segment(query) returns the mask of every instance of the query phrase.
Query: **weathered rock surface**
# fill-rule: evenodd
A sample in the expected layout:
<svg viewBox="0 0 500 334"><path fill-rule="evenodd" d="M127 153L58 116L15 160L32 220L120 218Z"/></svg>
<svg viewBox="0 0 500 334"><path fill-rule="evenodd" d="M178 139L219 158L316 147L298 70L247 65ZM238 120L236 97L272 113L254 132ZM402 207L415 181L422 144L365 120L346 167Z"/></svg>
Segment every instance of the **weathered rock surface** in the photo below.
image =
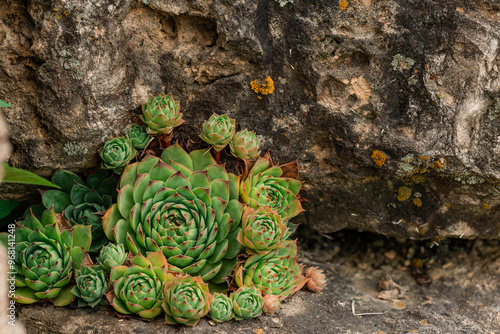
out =
<svg viewBox="0 0 500 334"><path fill-rule="evenodd" d="M4 112L11 129L14 148L9 163L48 176L58 167L80 172L98 164L97 150L105 140L121 133L151 93L171 92L180 100L187 124L177 131L176 138L196 137L203 121L214 112L226 112L243 126L256 130L278 161L285 162L299 158L308 201L303 204L308 211L299 218L321 232L350 228L415 238L454 236L492 238L500 237L500 76L500 4L495 0L454 1L450 0L354 0L350 1L310 0L281 1L267 0L70 0L7 0L0 2L0 81L0 98L14 105ZM251 80L262 81L269 75L277 88L272 94L260 96L250 89Z"/></svg>

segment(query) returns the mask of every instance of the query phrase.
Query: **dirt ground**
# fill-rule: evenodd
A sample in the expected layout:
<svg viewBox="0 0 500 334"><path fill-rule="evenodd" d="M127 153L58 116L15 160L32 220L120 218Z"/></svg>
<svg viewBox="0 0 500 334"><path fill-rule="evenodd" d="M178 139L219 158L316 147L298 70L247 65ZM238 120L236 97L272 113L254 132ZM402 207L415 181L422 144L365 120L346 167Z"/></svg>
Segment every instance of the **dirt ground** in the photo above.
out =
<svg viewBox="0 0 500 334"><path fill-rule="evenodd" d="M101 306L94 308L57 308L49 304L19 307L18 318L25 323L28 333L215 333L242 333L263 334L286 333L378 333L447 333L473 334L480 333L500 333L500 240L466 240L456 239L425 241L402 240L368 233L345 231L323 236L301 229L299 233L300 258L304 264L319 266L325 271L328 279L328 286L322 293L316 294L302 290L284 303L281 310L271 316L264 315L254 320L236 321L215 325L203 320L193 328L166 325L161 317L149 323L134 317L118 317L111 307Z"/></svg>

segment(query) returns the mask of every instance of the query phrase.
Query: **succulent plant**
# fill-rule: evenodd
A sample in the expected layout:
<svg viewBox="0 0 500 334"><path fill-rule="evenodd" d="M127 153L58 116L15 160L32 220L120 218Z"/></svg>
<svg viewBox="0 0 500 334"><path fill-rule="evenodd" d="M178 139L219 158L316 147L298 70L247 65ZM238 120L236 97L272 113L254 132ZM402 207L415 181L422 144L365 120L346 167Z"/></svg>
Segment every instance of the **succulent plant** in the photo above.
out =
<svg viewBox="0 0 500 334"><path fill-rule="evenodd" d="M104 169L112 169L115 173L120 174L128 163L135 157L136 151L132 144L130 140L123 137L119 137L108 140L103 147L99 151L102 160L101 167Z"/></svg>
<svg viewBox="0 0 500 334"><path fill-rule="evenodd" d="M156 97L150 97L147 103L142 105L142 110L143 114L141 116L142 121L148 126L148 134L170 134L174 128L185 122L182 119L182 115L179 110L179 101L174 100L171 94L167 95L163 94L163 93Z"/></svg>
<svg viewBox="0 0 500 334"><path fill-rule="evenodd" d="M305 273L307 280L306 287L311 291L317 293L321 292L326 285L326 277L323 271L324 270L319 269L319 267L308 267Z"/></svg>
<svg viewBox="0 0 500 334"><path fill-rule="evenodd" d="M236 127L235 124L235 120L230 118L226 115L213 114L203 125L203 130L200 136L204 141L213 146L215 151L221 151L231 140L235 132Z"/></svg>
<svg viewBox="0 0 500 334"><path fill-rule="evenodd" d="M73 225L79 224L91 226L92 236L92 245L90 249L91 252L98 251L101 247L109 242L103 230L101 219L96 213L106 211L116 200L117 193L116 188L119 181L115 178L109 176L109 172L105 170L101 170L88 176L86 184L75 174L68 171L60 170L52 176L52 181L62 189L60 190L49 190L42 193L42 201L45 207L49 208L53 207L56 213L63 213L65 218Z"/></svg>
<svg viewBox="0 0 500 334"><path fill-rule="evenodd" d="M259 148L261 141L257 139L255 133L246 129L237 132L233 137L229 144L231 153L234 157L245 160L253 160L258 158L260 153Z"/></svg>
<svg viewBox="0 0 500 334"><path fill-rule="evenodd" d="M105 296L116 311L123 314L138 314L141 318L150 319L156 317L162 312L163 288L166 281L168 270L168 264L163 254L159 251L150 253L145 257L139 254L131 259L131 266L117 266L112 268L110 275L110 281L113 285L113 291Z"/></svg>
<svg viewBox="0 0 500 334"><path fill-rule="evenodd" d="M123 244L116 244L110 243L103 247L100 251L99 257L97 258L97 262L104 271L109 272L111 271L112 267L123 265L128 257L128 253L126 252Z"/></svg>
<svg viewBox="0 0 500 334"><path fill-rule="evenodd" d="M104 271L99 267L93 267L83 266L75 272L76 285L72 290L73 294L79 298L78 303L78 307L89 306L93 307L100 303L104 295L108 288L108 283Z"/></svg>
<svg viewBox="0 0 500 334"><path fill-rule="evenodd" d="M264 301L263 308L264 313L269 314L273 314L279 309L281 304L281 300L278 296L270 294L268 294L263 297Z"/></svg>
<svg viewBox="0 0 500 334"><path fill-rule="evenodd" d="M238 235L238 240L242 245L246 247L247 252L251 254L265 254L279 247L287 229L283 223L280 215L268 206L264 206L257 209L257 210L250 207L247 207L242 217L242 229Z"/></svg>
<svg viewBox="0 0 500 334"><path fill-rule="evenodd" d="M253 165L240 185L240 193L242 202L257 210L260 206L269 206L280 214L283 218L288 219L294 217L303 211L298 195L300 189L303 182L297 181L298 171L297 161L279 166L274 166L268 152L264 157L260 157Z"/></svg>
<svg viewBox="0 0 500 334"><path fill-rule="evenodd" d="M16 302L23 304L31 304L39 300L50 299L58 306L68 305L75 298L71 291L73 287L70 283L74 270L81 266L85 253L90 248L91 240L90 226L77 225L72 228L61 223L52 209L46 209L38 220L33 214L29 214L23 221L18 222L15 235L15 271L17 272L15 282L16 292L13 298Z"/></svg>
<svg viewBox="0 0 500 334"><path fill-rule="evenodd" d="M211 155L203 150L194 151L189 154L176 144L164 150L160 159L147 155L143 161L127 166L121 178L117 204L112 206L103 218L103 224L106 235L112 240L124 245L134 254L161 250L168 260L171 270L201 276L203 280L222 282L224 277L237 265L235 258L241 247L236 238L239 231L239 224L241 217L241 204L238 200L238 177L225 171L225 166L217 165Z"/></svg>
<svg viewBox="0 0 500 334"><path fill-rule="evenodd" d="M228 321L233 318L233 303L231 298L224 294L216 293L213 296L214 298L209 310L209 315L212 320L217 323Z"/></svg>
<svg viewBox="0 0 500 334"><path fill-rule="evenodd" d="M133 124L129 129L126 137L130 140L132 144L135 149L144 149L148 144L151 138L151 137L148 133L146 127L141 125Z"/></svg>
<svg viewBox="0 0 500 334"><path fill-rule="evenodd" d="M231 298L233 302L233 308L234 316L236 320L241 320L253 318L258 317L262 313L263 305L263 298L260 291L255 287L242 286L232 294Z"/></svg>
<svg viewBox="0 0 500 334"><path fill-rule="evenodd" d="M164 290L164 301L162 305L165 315L166 323L171 324L182 324L192 326L198 323L200 319L208 313L213 297L209 292L208 285L199 277L192 277L188 275L184 275L174 276L169 273Z"/></svg>
<svg viewBox="0 0 500 334"><path fill-rule="evenodd" d="M278 296L282 300L292 295L303 287L307 280L302 274L303 266L299 264L296 256L297 250L296 241L286 241L284 245L276 250L264 255L252 255L242 264L240 264L236 270L234 278L236 283L239 287L244 286L254 286L258 289L265 295L270 294Z"/></svg>

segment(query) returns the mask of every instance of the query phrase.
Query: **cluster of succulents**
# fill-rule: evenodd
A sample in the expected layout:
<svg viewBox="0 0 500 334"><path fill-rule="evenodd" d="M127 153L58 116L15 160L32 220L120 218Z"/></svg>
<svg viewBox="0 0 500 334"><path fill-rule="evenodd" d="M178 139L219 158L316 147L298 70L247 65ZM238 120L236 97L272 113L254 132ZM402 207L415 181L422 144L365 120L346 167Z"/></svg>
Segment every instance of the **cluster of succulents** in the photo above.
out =
<svg viewBox="0 0 500 334"><path fill-rule="evenodd" d="M289 238L296 227L290 220L302 211L297 161L282 165L274 165L268 153L261 157L255 133L244 130L237 132L235 121L227 116L214 114L203 124L201 138L214 148L215 158L207 148L188 152L177 143L170 145L174 128L183 123L178 103L169 94L151 98L143 105L141 118L145 125L132 124L125 137L110 139L99 152L102 159L101 170L88 176L86 182L74 173L61 170L55 173L51 181L62 189L42 193L43 213L36 213L35 207L18 225L16 235L16 270L17 302L29 304L41 300L50 300L61 307L78 298L78 305L94 307L108 302L118 313L152 319L163 313L168 324L196 325L203 316L217 322L254 318L263 313L271 314L277 311L283 301L305 286L315 292L321 291L326 283L325 275L318 268L309 268L306 272L297 257L297 243ZM220 162L220 153L228 144L233 157L243 160L244 168L240 176L228 170ZM119 180L104 169L110 169L120 176Z"/></svg>

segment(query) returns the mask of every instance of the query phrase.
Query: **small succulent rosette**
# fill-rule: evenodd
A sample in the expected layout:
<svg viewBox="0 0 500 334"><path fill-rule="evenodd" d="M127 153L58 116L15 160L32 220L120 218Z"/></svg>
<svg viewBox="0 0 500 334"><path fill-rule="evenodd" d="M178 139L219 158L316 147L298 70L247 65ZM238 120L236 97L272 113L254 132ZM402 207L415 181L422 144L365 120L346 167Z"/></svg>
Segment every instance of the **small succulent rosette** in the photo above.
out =
<svg viewBox="0 0 500 334"><path fill-rule="evenodd" d="M303 287L307 281L306 277L302 275L303 265L299 264L297 257L296 258L297 250L296 241L285 241L283 246L265 255L252 255L243 263L237 267L234 278L236 283L239 287L244 286L254 286L265 295L270 294L278 296L282 300L292 295Z"/></svg>
<svg viewBox="0 0 500 334"><path fill-rule="evenodd" d="M241 320L255 318L259 316L263 311L263 307L264 301L260 291L255 287L242 286L232 294L231 298L233 302L233 308L234 316L236 320Z"/></svg>
<svg viewBox="0 0 500 334"><path fill-rule="evenodd" d="M167 135L171 133L174 128L184 123L182 119L182 115L179 110L179 101L174 100L171 94L167 95L162 93L158 96L149 98L148 102L142 105L142 111L141 120L147 125L149 134L157 135L162 134Z"/></svg>
<svg viewBox="0 0 500 334"><path fill-rule="evenodd" d="M231 140L235 132L236 127L235 120L230 118L226 115L213 114L209 119L209 120L204 123L202 127L203 130L200 136L204 141L213 146L215 151L221 151Z"/></svg>
<svg viewBox="0 0 500 334"><path fill-rule="evenodd" d="M78 307L87 306L94 307L101 303L102 299L108 288L108 283L104 271L98 266L90 267L86 266L82 266L75 274L76 286L73 287L72 291L75 296L79 298L78 303Z"/></svg>
<svg viewBox="0 0 500 334"><path fill-rule="evenodd" d="M104 169L112 169L116 174L121 174L126 165L134 158L136 154L136 150L133 146L131 141L123 137L118 137L109 140L105 143L103 147L99 151L102 160L101 167Z"/></svg>
<svg viewBox="0 0 500 334"><path fill-rule="evenodd" d="M238 235L238 240L242 245L246 247L247 252L251 254L265 254L279 247L287 229L277 211L272 210L269 206L265 206L259 208L256 210L248 206L242 216L242 229Z"/></svg>
<svg viewBox="0 0 500 334"><path fill-rule="evenodd" d="M162 313L163 289L166 280L168 269L168 263L161 251L149 253L146 258L140 254L131 259L131 266L117 266L112 268L110 275L110 281L113 285L113 289L110 293L106 294L107 299L116 311L123 314L136 314L145 319L152 319Z"/></svg>
<svg viewBox="0 0 500 334"><path fill-rule="evenodd" d="M269 206L280 214L283 218L288 220L294 217L303 211L299 196L299 192L303 182L297 180L298 174L298 166L297 161L278 166L273 164L269 152L257 160L246 174L240 184L240 193L242 202L257 210L260 206Z"/></svg>
<svg viewBox="0 0 500 334"><path fill-rule="evenodd" d="M125 249L123 244L116 244L110 243L103 247L100 252L97 261L101 268L106 272L110 272L113 267L123 265L128 257L128 253Z"/></svg>
<svg viewBox="0 0 500 334"><path fill-rule="evenodd" d="M255 132L245 129L236 133L233 137L229 144L231 153L234 157L245 160L254 160L258 158L260 153L259 148L261 141L256 138Z"/></svg>
<svg viewBox="0 0 500 334"><path fill-rule="evenodd" d="M139 150L142 149L146 148L149 143L151 139L151 137L148 133L146 127L137 124L133 124L129 129L126 136L131 142L134 148Z"/></svg>
<svg viewBox="0 0 500 334"><path fill-rule="evenodd" d="M14 268L17 273L15 279L16 292L13 298L16 302L23 304L31 304L40 300L49 299L57 306L65 306L72 302L75 297L71 292L73 286L70 282L72 278L74 270L80 268L86 251L91 247L91 235L90 226L77 225L70 229L59 222L53 209L47 209L41 215L40 221L31 213L23 220L18 222L15 235L15 259Z"/></svg>
<svg viewBox="0 0 500 334"><path fill-rule="evenodd" d="M233 317L233 302L231 298L224 294L216 293L215 292L213 301L211 305L208 313L210 317L214 322L219 323L231 320Z"/></svg>
<svg viewBox="0 0 500 334"><path fill-rule="evenodd" d="M209 311L213 298L209 291L208 285L198 276L194 277L187 275L174 276L169 274L165 285L164 300L162 306L165 313L165 319L168 324L182 324L190 326L196 325L202 317L206 315Z"/></svg>
<svg viewBox="0 0 500 334"><path fill-rule="evenodd" d="M321 292L326 285L326 277L323 271L324 270L319 269L319 267L308 267L305 272L305 275L307 279L307 281L306 285L309 290L313 292L317 293Z"/></svg>
<svg viewBox="0 0 500 334"><path fill-rule="evenodd" d="M273 314L280 308L281 302L281 298L278 296L270 294L268 294L263 297L264 301L263 308L264 313L269 314Z"/></svg>
<svg viewBox="0 0 500 334"><path fill-rule="evenodd" d="M50 190L42 192L42 199L43 205L47 208L53 208L56 213L63 213L64 217L73 225L87 225L91 226L92 236L92 244L89 252L95 252L110 241L103 232L101 217L96 213L105 211L116 201L117 193L116 188L118 183L118 179L109 175L109 171L101 169L95 173L89 175L85 182L75 174L69 171L59 170L52 176L52 182L60 187L60 190Z"/></svg>

